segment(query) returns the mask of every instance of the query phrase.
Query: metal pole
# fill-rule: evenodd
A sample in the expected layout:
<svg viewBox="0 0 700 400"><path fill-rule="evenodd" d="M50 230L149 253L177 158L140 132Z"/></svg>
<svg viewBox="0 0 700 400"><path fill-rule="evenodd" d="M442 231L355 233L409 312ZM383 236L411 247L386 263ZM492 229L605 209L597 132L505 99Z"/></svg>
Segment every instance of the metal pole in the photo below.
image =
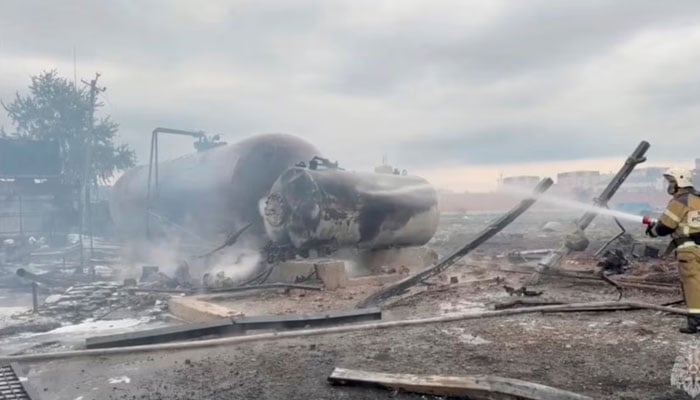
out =
<svg viewBox="0 0 700 400"><path fill-rule="evenodd" d="M79 227L78 231L79 237L79 246L80 266L79 270L82 274L84 271L84 252L83 233L84 223L83 219L84 207L84 199L82 195L82 187L78 195L79 209Z"/></svg>
<svg viewBox="0 0 700 400"><path fill-rule="evenodd" d="M150 218L154 203L158 197L159 175L158 171L159 155L158 141L159 133L164 133L189 136L199 138L206 137L205 133L201 131L191 131L169 128L157 127L152 131L149 161L148 177L146 203L147 212L146 215L146 234L150 239Z"/></svg>
<svg viewBox="0 0 700 400"><path fill-rule="evenodd" d="M24 237L23 226L23 207L22 196L18 194L19 212L19 225L20 235Z"/></svg>
<svg viewBox="0 0 700 400"><path fill-rule="evenodd" d="M91 190L92 182L89 182L86 189L87 197L87 201L88 209L87 207L88 225L88 233L90 240L90 257L92 260L94 251L93 228L93 211L91 201Z"/></svg>
<svg viewBox="0 0 700 400"><path fill-rule="evenodd" d="M154 188L155 190L154 194L154 198L156 202L158 201L159 193L159 137L157 134L155 137L155 166L154 164L155 172L155 184Z"/></svg>
<svg viewBox="0 0 700 400"><path fill-rule="evenodd" d="M147 183L146 214L146 233L148 238L150 238L150 221L151 199L152 195L151 193L153 168L155 147L155 138L157 134L157 130L153 130L151 138L151 142L149 162L148 179Z"/></svg>
<svg viewBox="0 0 700 400"><path fill-rule="evenodd" d="M38 306L39 308L38 301L38 285L36 282L32 282L31 287L32 285L32 293L33 309L33 313L38 313Z"/></svg>
<svg viewBox="0 0 700 400"><path fill-rule="evenodd" d="M90 259L93 258L94 245L93 241L90 193L90 186L94 179L94 172L92 164L93 149L95 132L94 127L94 116L96 104L96 98L97 92L106 90L103 88L98 88L97 84L100 74L96 73L95 78L88 83L83 82L90 85L89 99L90 103L89 118L89 130L85 139L85 162L83 170L83 182L82 184L85 197L85 204L83 211L82 219L88 224L88 232L90 239ZM81 255L81 266L84 266L84 259ZM82 246L82 236L81 237L81 248Z"/></svg>

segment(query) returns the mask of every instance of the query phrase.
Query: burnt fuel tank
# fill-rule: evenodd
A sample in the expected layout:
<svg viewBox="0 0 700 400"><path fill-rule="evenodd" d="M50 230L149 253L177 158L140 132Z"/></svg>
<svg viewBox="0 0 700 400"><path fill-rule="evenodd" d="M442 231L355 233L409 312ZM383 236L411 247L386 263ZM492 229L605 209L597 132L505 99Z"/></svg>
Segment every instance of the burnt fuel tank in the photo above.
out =
<svg viewBox="0 0 700 400"><path fill-rule="evenodd" d="M284 172L274 184L269 195L261 201L260 210L264 217L265 227L268 236L277 243L290 243L299 250L327 247L331 249L343 247L357 247L361 249L378 249L392 247L419 246L428 242L436 231L439 219L437 196L436 190L425 180L419 177L365 172L352 172L335 169L312 170L305 168L293 167Z"/></svg>
<svg viewBox="0 0 700 400"><path fill-rule="evenodd" d="M258 211L258 201L267 195L275 180L288 168L300 162L309 160L320 153L313 145L297 137L285 134L264 134L247 138L237 143L217 147L160 163L158 189L152 201L152 212L149 222L150 230L168 225L170 230L182 228L205 239L214 238L223 233L235 232L248 223L254 224L249 231L264 237L263 221ZM148 166L139 166L125 173L114 185L110 200L110 211L119 233L130 235L144 235L146 230Z"/></svg>

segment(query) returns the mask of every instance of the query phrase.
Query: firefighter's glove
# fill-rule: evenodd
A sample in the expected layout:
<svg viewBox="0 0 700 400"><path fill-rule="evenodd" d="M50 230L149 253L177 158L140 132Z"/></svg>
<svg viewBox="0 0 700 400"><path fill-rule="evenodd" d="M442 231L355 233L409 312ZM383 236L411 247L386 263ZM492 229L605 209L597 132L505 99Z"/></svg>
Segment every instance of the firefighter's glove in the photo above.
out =
<svg viewBox="0 0 700 400"><path fill-rule="evenodd" d="M656 222L654 222L647 225L646 232L645 232L647 236L652 237L652 238L657 237L656 233Z"/></svg>

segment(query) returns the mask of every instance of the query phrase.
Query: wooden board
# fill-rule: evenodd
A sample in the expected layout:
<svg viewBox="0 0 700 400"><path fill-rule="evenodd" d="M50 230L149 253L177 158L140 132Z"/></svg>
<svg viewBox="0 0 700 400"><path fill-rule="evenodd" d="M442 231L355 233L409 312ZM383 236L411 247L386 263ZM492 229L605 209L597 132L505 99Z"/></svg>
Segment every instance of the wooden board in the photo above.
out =
<svg viewBox="0 0 700 400"><path fill-rule="evenodd" d="M510 400L520 399L539 400L592 400L591 397L539 384L514 379L485 375L462 376L462 377L382 373L336 368L327 379L334 385L355 385L381 387L394 390L441 396L455 396L466 397L476 400L491 400L495 399Z"/></svg>

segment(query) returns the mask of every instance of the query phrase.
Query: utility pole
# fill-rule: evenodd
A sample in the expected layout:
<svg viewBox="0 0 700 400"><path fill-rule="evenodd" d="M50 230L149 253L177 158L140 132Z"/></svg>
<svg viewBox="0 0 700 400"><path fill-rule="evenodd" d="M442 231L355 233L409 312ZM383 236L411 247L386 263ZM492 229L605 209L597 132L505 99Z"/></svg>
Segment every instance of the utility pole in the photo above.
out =
<svg viewBox="0 0 700 400"><path fill-rule="evenodd" d="M93 236L92 215L90 188L94 181L95 175L92 163L95 132L94 131L94 116L96 105L97 94L106 90L106 88L97 86L97 82L101 74L96 73L95 78L88 82L82 81L84 84L89 85L89 99L90 103L89 114L89 125L86 132L85 143L85 164L83 170L83 182L82 182L84 197L83 215L81 215L81 249L82 247L82 234L85 222L88 226L88 233L90 240L90 259L92 259L94 250ZM91 266L91 272L94 276L94 267ZM84 261L82 258L81 263L84 267Z"/></svg>

